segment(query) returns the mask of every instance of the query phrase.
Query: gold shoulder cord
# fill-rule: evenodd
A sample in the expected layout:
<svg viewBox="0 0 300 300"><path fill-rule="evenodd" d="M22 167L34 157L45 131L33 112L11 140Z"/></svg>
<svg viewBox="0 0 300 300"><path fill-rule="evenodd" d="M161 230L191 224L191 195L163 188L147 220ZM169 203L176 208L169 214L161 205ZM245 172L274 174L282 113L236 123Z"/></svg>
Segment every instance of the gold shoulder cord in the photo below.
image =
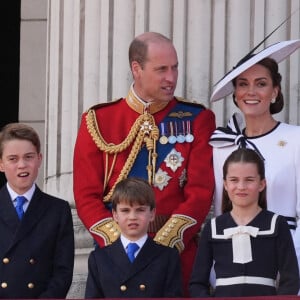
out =
<svg viewBox="0 0 300 300"><path fill-rule="evenodd" d="M100 150L105 152L107 156L110 154L115 156L108 176L107 171L107 164L106 167L104 187L107 185L111 176L111 172L114 166L117 154L125 150L133 143L132 149L120 173L118 178L107 195L103 199L104 202L109 202L112 194L117 183L126 178L130 171L144 142L149 152L147 169L148 173L148 178L149 184L153 183L155 174L157 153L156 152L156 143L159 137L159 130L152 115L146 112L138 117L132 127L127 137L119 144L107 143L101 135L97 122L95 112L93 109L89 109L86 116L87 129L96 145Z"/></svg>

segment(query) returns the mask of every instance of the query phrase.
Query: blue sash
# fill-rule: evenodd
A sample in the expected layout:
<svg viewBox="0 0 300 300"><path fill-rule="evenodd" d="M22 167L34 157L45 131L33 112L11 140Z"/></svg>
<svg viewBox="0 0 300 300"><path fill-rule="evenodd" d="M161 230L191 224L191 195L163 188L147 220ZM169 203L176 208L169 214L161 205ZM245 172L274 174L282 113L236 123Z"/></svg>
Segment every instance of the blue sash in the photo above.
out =
<svg viewBox="0 0 300 300"><path fill-rule="evenodd" d="M192 121L204 108L199 105L192 105L188 103L178 102L174 107L166 116L161 123L167 123L171 121L178 121L178 117L169 115L173 112L179 112L190 113L190 116L183 116L181 120L188 120ZM128 177L138 177L143 178L147 180L148 178L148 173L146 168L148 163L148 151L145 145L144 145L137 156L137 157L131 170L129 173ZM158 154L156 166L160 166L167 155L174 147L175 144L169 144L171 143L163 144L157 141L156 148Z"/></svg>

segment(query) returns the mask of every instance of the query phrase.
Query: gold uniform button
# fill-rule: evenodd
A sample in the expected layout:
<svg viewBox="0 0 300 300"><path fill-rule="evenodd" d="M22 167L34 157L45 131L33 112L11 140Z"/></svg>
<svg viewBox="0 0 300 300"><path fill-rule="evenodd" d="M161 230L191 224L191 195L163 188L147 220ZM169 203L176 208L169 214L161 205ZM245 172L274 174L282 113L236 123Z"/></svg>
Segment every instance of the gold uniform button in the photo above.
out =
<svg viewBox="0 0 300 300"><path fill-rule="evenodd" d="M2 282L1 285L2 288L7 288L7 286L8 286L6 282Z"/></svg>
<svg viewBox="0 0 300 300"><path fill-rule="evenodd" d="M3 262L4 264L8 264L10 262L9 258L3 258Z"/></svg>
<svg viewBox="0 0 300 300"><path fill-rule="evenodd" d="M123 286L120 286L120 290L124 292L128 289L127 288L125 285L121 285Z"/></svg>
<svg viewBox="0 0 300 300"><path fill-rule="evenodd" d="M34 288L34 284L32 283L28 283L28 287L29 289L33 289Z"/></svg>
<svg viewBox="0 0 300 300"><path fill-rule="evenodd" d="M146 288L147 287L143 284L142 283L139 287L141 291L144 291Z"/></svg>
<svg viewBox="0 0 300 300"><path fill-rule="evenodd" d="M35 261L32 257L29 261L29 263L33 265L34 263L35 265Z"/></svg>

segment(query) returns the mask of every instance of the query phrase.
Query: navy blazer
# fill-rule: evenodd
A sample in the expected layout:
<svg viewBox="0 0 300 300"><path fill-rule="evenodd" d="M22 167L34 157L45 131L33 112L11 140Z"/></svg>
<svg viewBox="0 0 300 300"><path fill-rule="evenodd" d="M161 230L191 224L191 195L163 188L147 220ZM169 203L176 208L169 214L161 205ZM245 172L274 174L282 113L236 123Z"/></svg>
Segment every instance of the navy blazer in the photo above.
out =
<svg viewBox="0 0 300 300"><path fill-rule="evenodd" d="M0 298L65 298L72 281L74 258L74 235L72 218L70 206L68 202L54 197L43 192L37 187L22 220L19 220L6 186L6 185L0 189L0 255L1 259L0 266Z"/></svg>
<svg viewBox="0 0 300 300"><path fill-rule="evenodd" d="M176 249L160 245L156 243L150 238L147 239L133 263L130 262L119 237L119 239L107 247L97 248L90 253L88 264L88 276L85 294L85 298L133 298L137 297L144 298L169 297L182 297L182 284L179 253Z"/></svg>

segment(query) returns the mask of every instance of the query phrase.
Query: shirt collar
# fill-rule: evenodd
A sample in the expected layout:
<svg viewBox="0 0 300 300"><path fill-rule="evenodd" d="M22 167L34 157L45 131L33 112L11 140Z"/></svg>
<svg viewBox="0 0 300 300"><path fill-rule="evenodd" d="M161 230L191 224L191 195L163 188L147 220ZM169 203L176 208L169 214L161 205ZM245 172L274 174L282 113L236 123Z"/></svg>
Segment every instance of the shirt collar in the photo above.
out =
<svg viewBox="0 0 300 300"><path fill-rule="evenodd" d="M139 239L135 241L132 241L128 239L124 236L121 234L120 238L124 248L126 251L126 249L128 245L128 244L133 242L137 244L138 244L140 250L142 248L148 237L148 235L147 234L142 237Z"/></svg>
<svg viewBox="0 0 300 300"><path fill-rule="evenodd" d="M30 202L35 191L36 187L36 186L34 183L31 188L22 195L23 196L25 196L28 201L29 202ZM7 183L7 188L9 193L12 200L13 202L17 196L22 196L18 194L10 187L10 186L8 182Z"/></svg>

